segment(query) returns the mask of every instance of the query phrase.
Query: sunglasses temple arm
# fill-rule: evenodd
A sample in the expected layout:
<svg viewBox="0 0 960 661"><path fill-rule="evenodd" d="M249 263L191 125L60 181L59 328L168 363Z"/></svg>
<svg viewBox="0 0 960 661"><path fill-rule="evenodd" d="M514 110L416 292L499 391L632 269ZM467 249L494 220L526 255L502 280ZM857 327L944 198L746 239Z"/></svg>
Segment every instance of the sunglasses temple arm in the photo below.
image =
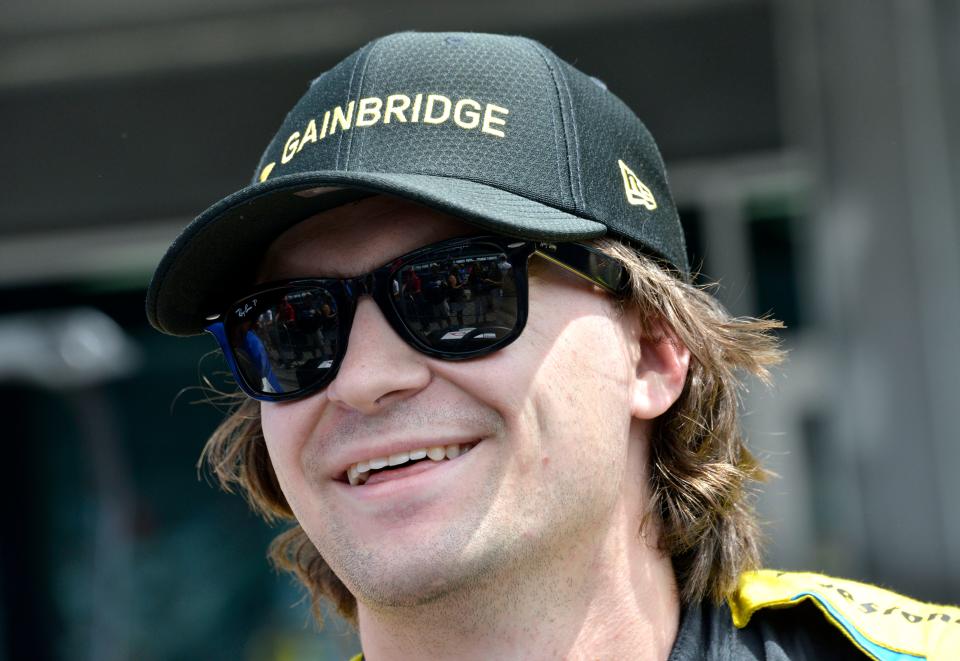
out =
<svg viewBox="0 0 960 661"><path fill-rule="evenodd" d="M578 244L562 245L540 244L533 253L550 262L615 294L622 294L628 286L625 268L610 257L600 252ZM610 279L616 282L609 282L593 273L590 267L590 259L585 255L593 255L600 259L616 265L616 277Z"/></svg>
<svg viewBox="0 0 960 661"><path fill-rule="evenodd" d="M204 329L215 338L235 380L239 387L248 395L256 399L264 399L264 397L248 386L240 371L234 352L230 346L226 331L223 322L215 322ZM272 370L268 373L272 376Z"/></svg>

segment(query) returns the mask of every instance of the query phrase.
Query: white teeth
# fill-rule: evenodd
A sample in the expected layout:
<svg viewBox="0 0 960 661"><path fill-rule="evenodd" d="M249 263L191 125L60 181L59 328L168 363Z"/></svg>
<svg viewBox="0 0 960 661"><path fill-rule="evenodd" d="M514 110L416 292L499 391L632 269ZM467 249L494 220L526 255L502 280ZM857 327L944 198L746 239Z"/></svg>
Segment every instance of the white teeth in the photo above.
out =
<svg viewBox="0 0 960 661"><path fill-rule="evenodd" d="M422 448L407 452L401 452L385 457L374 458L366 461L362 461L350 466L347 471L347 477L350 484L354 486L365 484L372 470L377 470L390 466L398 466L411 461L418 461L428 457L433 461L437 462L447 459L454 459L467 452L474 447L475 443L461 445L455 444L444 446L432 446L428 448Z"/></svg>

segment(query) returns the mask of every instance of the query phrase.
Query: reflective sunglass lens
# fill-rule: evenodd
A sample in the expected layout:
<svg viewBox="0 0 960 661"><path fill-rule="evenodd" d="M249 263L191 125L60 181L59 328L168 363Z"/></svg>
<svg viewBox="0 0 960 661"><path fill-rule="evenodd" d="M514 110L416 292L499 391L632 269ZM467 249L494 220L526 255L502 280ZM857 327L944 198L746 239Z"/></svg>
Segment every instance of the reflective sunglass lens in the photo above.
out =
<svg viewBox="0 0 960 661"><path fill-rule="evenodd" d="M496 345L514 331L518 316L517 284L513 266L499 246L481 244L428 253L415 261L408 262L392 274L390 286L394 306L407 329L420 343L433 350L453 355L468 355Z"/></svg>
<svg viewBox="0 0 960 661"><path fill-rule="evenodd" d="M313 386L327 378L332 369L339 349L338 312L337 302L327 289L320 287L270 290L246 300L230 313L234 316L228 330L230 341L238 368L248 385L257 392L272 394L284 394Z"/></svg>

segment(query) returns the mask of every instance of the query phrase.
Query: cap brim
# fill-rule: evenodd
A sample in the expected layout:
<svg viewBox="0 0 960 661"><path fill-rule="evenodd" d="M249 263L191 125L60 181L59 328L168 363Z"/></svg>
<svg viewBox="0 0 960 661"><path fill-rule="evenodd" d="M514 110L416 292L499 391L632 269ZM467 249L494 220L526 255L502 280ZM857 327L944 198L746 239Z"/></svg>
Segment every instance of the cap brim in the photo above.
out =
<svg viewBox="0 0 960 661"><path fill-rule="evenodd" d="M369 194L386 194L415 201L457 216L477 226L501 234L536 240L578 240L603 236L607 230L603 224L485 184L453 178L411 174L330 171L289 175L249 186L219 201L201 214L176 239L159 264L147 292L146 310L150 324L164 333L183 336L199 334L209 322L206 318L243 294L252 283L259 262L272 240L291 226L312 215Z"/></svg>

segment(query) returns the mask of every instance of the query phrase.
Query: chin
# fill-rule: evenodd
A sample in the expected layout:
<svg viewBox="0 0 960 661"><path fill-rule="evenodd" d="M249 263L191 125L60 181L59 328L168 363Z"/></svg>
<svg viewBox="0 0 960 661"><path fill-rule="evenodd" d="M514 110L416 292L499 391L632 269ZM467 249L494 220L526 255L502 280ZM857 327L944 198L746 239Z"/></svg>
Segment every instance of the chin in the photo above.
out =
<svg viewBox="0 0 960 661"><path fill-rule="evenodd" d="M443 542L428 545L418 544L416 548L394 546L344 558L331 558L331 566L358 601L373 610L411 608L427 605L448 599L462 598L494 580L505 568L504 550L491 549L473 557L466 557L463 547L476 541L468 538L459 541L448 539Z"/></svg>
<svg viewBox="0 0 960 661"><path fill-rule="evenodd" d="M381 571L372 571L369 565L361 572L341 577L360 603L374 610L408 608L423 606L443 600L470 588L477 580L467 568L449 563L445 566L420 560L412 563L408 561L385 562Z"/></svg>

